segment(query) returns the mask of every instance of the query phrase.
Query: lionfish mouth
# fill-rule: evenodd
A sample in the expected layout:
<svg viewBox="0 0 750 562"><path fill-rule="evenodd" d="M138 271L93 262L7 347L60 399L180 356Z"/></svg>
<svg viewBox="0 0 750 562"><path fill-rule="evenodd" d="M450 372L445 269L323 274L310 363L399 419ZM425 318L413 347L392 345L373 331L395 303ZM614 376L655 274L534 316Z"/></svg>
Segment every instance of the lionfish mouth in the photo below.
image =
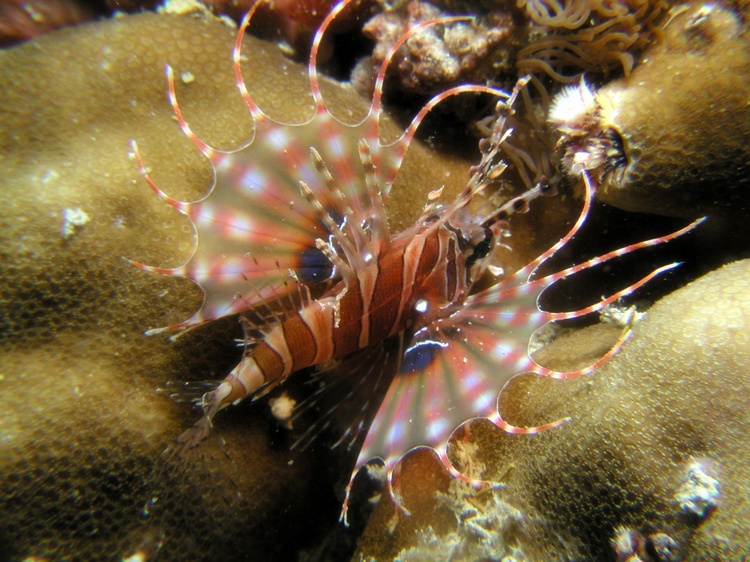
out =
<svg viewBox="0 0 750 562"><path fill-rule="evenodd" d="M213 165L215 182L198 201L178 201L156 185L135 142L133 148L140 173L153 192L191 219L195 233L195 252L185 265L170 269L133 263L147 272L190 278L205 291L204 305L185 321L148 333L175 332L237 314L245 330L245 357L216 389L204 397L205 417L177 441L174 457L186 464L209 431L222 431L216 412L246 397L257 398L279 386L298 370L320 365L316 378L324 385L301 408L321 408L318 421L300 431L303 443L334 427L339 403L360 400L359 415L342 430L337 443L353 447L356 458L342 512L344 522L354 475L371 460L378 458L385 464L387 490L394 503L406 511L393 476L403 456L420 447L434 451L450 474L479 486L483 483L457 470L447 453L447 444L458 427L482 417L511 434L531 435L562 425L566 419L520 428L505 421L498 409L498 396L518 372L564 380L588 374L617 352L631 329L626 325L617 344L591 366L569 371L556 371L538 365L529 354L529 342L537 330L548 323L597 313L678 264L661 266L633 284L575 311L550 312L538 307L539 295L556 282L643 248L667 242L694 228L698 221L674 233L622 247L551 274L533 276L540 266L569 243L585 222L601 178L627 166L622 139L607 129L596 135L596 97L583 83L551 117L564 130L566 155L581 138L580 127L600 145L579 150L562 163L585 184L584 204L574 225L554 245L513 274L478 290L467 271L479 265L486 267L500 236L486 237L471 245L467 229L479 226L512 230L512 214L524 212L535 198L552 191L547 183L536 184L505 205L472 217L469 203L508 168L502 149L512 133L507 122L524 79L510 95L487 85L465 84L446 89L425 104L399 138L386 144L382 139L382 89L389 66L402 45L429 27L464 22L462 17L430 19L415 25L396 41L377 70L368 114L357 124L342 123L331 114L321 92L316 62L325 32L352 1L340 1L315 33L307 70L316 111L306 123L280 123L265 113L247 89L241 66L244 35L258 4L243 18L232 53L236 86L255 124L252 142L231 152L214 148L195 134L183 116L176 96L173 69L167 66L168 95L180 129ZM391 234L384 208L407 150L421 122L433 108L448 97L480 93L499 97L501 111L483 144L481 159L454 203L438 208L434 189L419 220L401 232ZM434 213L439 218L426 228L423 221Z"/></svg>

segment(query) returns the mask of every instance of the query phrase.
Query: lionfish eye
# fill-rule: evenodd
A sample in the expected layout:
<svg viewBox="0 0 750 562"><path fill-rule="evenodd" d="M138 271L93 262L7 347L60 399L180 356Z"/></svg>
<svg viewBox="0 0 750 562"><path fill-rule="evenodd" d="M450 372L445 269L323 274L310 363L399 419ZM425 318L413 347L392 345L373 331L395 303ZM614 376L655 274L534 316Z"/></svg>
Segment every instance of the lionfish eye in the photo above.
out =
<svg viewBox="0 0 750 562"><path fill-rule="evenodd" d="M473 264L476 260L484 258L490 253L493 236L491 229L485 227L484 231L485 235L484 239L479 242L475 245L472 253L467 262Z"/></svg>
<svg viewBox="0 0 750 562"><path fill-rule="evenodd" d="M470 258L473 261L486 257L489 253L491 245L489 240L485 239L478 243L474 248L474 250Z"/></svg>

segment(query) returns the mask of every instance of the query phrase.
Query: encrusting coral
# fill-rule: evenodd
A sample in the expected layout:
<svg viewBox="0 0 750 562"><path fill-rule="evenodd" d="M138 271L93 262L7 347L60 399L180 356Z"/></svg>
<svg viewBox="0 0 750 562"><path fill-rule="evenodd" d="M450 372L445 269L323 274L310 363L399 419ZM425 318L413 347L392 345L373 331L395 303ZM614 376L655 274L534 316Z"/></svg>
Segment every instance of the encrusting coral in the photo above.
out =
<svg viewBox="0 0 750 562"><path fill-rule="evenodd" d="M439 498L447 492L439 474L432 478L434 493L410 498L413 516L419 519L418 528L437 528L447 538L465 526L461 518L467 502L485 506L484 517L504 503L505 525L497 525L492 540L507 540L522 556L514 559L566 560L634 560L625 555L648 552L651 560L740 560L750 556L747 528L750 512L746 500L750 480L748 392L750 380L750 260L726 265L657 302L634 328L634 333L620 353L593 375L566 383L521 376L501 399L501 410L517 424L531 424L566 416L574 418L569 424L530 439L501 433L488 424L477 423L466 437L455 440L455 459L474 463L476 476L502 483L502 489L478 491L468 498L451 490L455 503L449 511ZM393 518L393 507L384 502L377 509L360 545L359 560L393 560L399 551L439 555L444 544L429 545L415 533L409 518ZM575 368L608 347L606 341L618 332L602 324L561 337L537 355L536 359L556 368ZM408 469L403 476L406 490L420 477ZM508 525L517 531L507 538ZM430 466L430 458L415 461Z"/></svg>
<svg viewBox="0 0 750 562"><path fill-rule="evenodd" d="M401 90L429 94L459 83L479 81L486 76L497 75L501 69L507 71L508 49L514 29L511 15L506 11L496 10L480 19L450 23L438 28L430 27L420 31L401 47L391 74L397 76ZM409 28L429 19L453 16L430 3L414 0L400 8L386 11L373 16L363 28L363 32L377 42L371 57L376 67L381 63L392 46ZM366 84L372 80L363 80Z"/></svg>

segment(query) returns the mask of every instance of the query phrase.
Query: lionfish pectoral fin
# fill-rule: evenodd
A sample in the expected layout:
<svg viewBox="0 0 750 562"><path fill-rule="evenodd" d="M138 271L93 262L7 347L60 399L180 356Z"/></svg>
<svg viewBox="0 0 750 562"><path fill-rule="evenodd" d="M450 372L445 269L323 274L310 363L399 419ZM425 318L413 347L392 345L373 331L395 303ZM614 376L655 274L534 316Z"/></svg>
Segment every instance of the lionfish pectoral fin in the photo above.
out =
<svg viewBox="0 0 750 562"><path fill-rule="evenodd" d="M682 236L690 232L704 222L705 217L696 220L684 227L671 233L658 237L625 246L539 279L533 281L528 284L542 287L540 293L550 287L557 281L568 277L584 270L593 268L611 260L642 249L663 244ZM577 310L565 312L553 312L541 311L547 321L553 322L578 318L594 313L601 312L637 290L657 277L681 265L678 261L658 267L629 285L590 305ZM557 379L567 379L591 373L617 353L627 340L633 327L632 322L634 316L630 315L630 320L623 327L622 332L617 340L608 351L590 365L576 370L566 371L559 371L547 368L534 362L533 370L536 374Z"/></svg>
<svg viewBox="0 0 750 562"><path fill-rule="evenodd" d="M310 383L317 385L316 390L296 406L292 419L292 425L306 428L297 438L291 447L304 449L326 432L335 437L332 448L343 446L353 450L371 424L376 411L398 367L400 356L402 335L398 334L322 366L311 377Z"/></svg>
<svg viewBox="0 0 750 562"><path fill-rule="evenodd" d="M485 418L497 427L507 433L515 435L534 435L560 427L572 421L574 419L568 416L544 423L536 425L515 425L510 423L503 418L500 405L500 397L498 397L498 403L495 412ZM515 377L511 377L506 383L500 393L501 395L507 386L512 383ZM529 374L540 374L535 372L521 373L515 376L523 376Z"/></svg>
<svg viewBox="0 0 750 562"><path fill-rule="evenodd" d="M486 418L515 433L533 433L561 424L557 421L530 428L516 428L502 421L497 408L497 399L506 382L518 372L532 370L535 365L527 353L528 341L535 330L551 319L535 305L544 286L528 286L528 272L521 272L484 291L471 296L459 307L447 308L446 317L435 320L415 333L405 346L402 362L370 426L354 472L372 458L383 458L388 481L392 481L394 470L405 455L415 448L424 447L433 449L451 474L480 486L488 485L479 477L467 477L456 469L446 453L447 445L457 427L474 418Z"/></svg>

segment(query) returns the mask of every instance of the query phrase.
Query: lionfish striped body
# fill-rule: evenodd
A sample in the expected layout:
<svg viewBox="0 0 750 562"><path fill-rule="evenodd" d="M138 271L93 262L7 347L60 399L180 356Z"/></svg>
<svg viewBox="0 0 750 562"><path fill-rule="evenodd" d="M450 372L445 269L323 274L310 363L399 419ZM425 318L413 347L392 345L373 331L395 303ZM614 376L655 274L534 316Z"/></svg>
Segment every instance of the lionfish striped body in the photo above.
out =
<svg viewBox="0 0 750 562"><path fill-rule="evenodd" d="M366 382L385 396L373 417L364 413L339 441L353 443L366 434L351 479L368 460L379 457L386 463L390 495L394 468L405 454L416 447L434 448L450 472L457 474L445 450L452 431L468 420L486 417L510 433L534 433L560 424L563 420L537 427L519 428L504 422L497 409L497 398L504 385L517 373L527 371L560 379L588 373L616 350L594 365L574 372L555 372L535 364L527 352L532 333L547 322L581 316L603 308L675 264L660 268L638 282L582 310L552 314L537 307L538 296L555 281L637 249L667 241L685 231L628 246L548 276L531 278L538 267L571 239L586 219L594 190L585 173L585 204L573 228L554 246L519 271L484 290L471 292L475 282L490 270L508 225L506 219L546 191L540 184L498 209L485 204L470 212L469 205L506 167L498 156L508 132L500 116L469 181L453 204L438 205L439 190L432 192L418 221L405 231L391 236L383 208L407 147L424 116L444 98L465 92L479 92L508 98L503 92L486 86L466 85L447 90L429 102L399 139L388 145L380 143L381 89L389 61L406 38L437 21L427 21L412 29L393 47L379 71L369 114L356 125L341 124L329 112L320 93L315 63L323 32L349 2L341 2L327 17L315 37L308 70L317 112L308 122L294 125L277 123L263 113L247 91L240 68L242 38L255 8L244 18L233 50L237 85L255 123L254 139L233 153L216 150L197 138L184 119L176 100L172 68L168 68L169 98L182 130L214 165L216 183L199 202L176 201L160 190L149 176L135 142L134 149L141 174L157 194L192 219L199 241L194 255L186 265L170 270L135 263L145 270L191 278L205 290L205 304L190 320L150 333L183 328L238 313L246 332L244 358L217 388L203 397L204 417L180 438L184 447L196 447L205 438L218 411L235 402L264 394L303 368L321 365L319 376L338 380L343 373ZM510 111L517 89L503 107Z"/></svg>

